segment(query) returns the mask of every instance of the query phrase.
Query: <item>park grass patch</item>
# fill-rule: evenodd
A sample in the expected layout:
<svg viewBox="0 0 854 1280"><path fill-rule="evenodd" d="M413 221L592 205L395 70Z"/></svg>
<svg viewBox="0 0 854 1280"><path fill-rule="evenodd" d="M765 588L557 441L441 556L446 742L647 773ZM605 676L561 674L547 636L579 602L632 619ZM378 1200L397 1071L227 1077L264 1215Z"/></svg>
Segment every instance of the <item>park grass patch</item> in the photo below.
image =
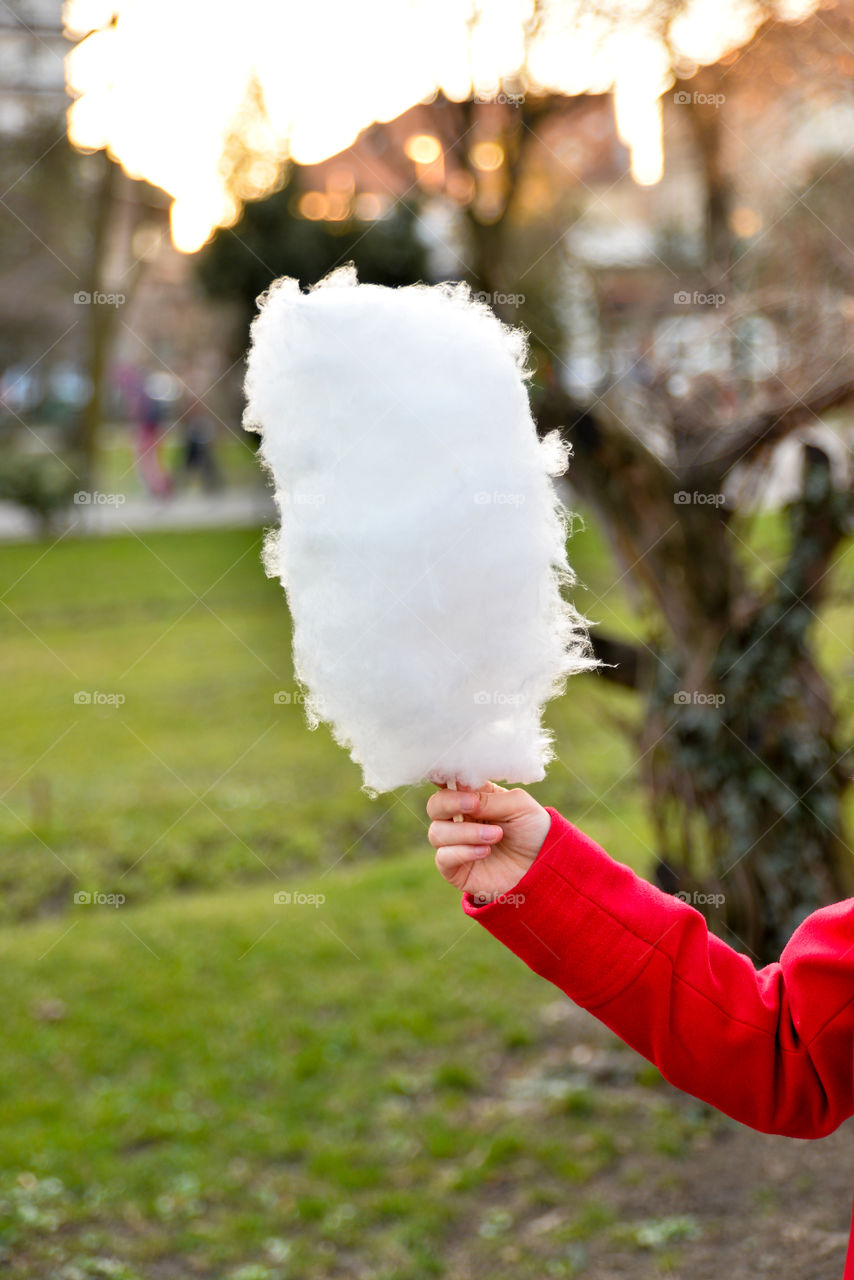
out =
<svg viewBox="0 0 854 1280"><path fill-rule="evenodd" d="M360 790L361 774L324 727L308 731L292 666L289 616L279 583L265 578L260 563L261 531L233 530L141 535L10 546L2 550L0 649L5 677L4 734L0 747L1 913L6 920L65 910L77 891L121 892L132 902L162 893L262 880L286 889L288 877L399 850L424 837L429 787L406 788L372 801ZM617 738L609 714L634 715L633 694L582 675L546 713L560 752L545 782L531 791L568 814L634 866L649 864L651 839L629 744ZM604 576L603 550L590 547L586 569Z"/></svg>
<svg viewBox="0 0 854 1280"><path fill-rule="evenodd" d="M19 1280L114 1278L121 1280L286 1280L367 1275L385 1280L454 1274L455 1258L472 1278L527 1280L580 1274L610 1242L674 1271L692 1236L679 1213L657 1208L659 1190L724 1123L699 1105L677 1102L657 1074L625 1050L626 1071L611 1082L582 1078L568 1025L552 1016L556 995L466 918L433 868L423 807L431 788L410 788L372 802L359 790L359 772L324 729L306 730L293 681L288 617L279 586L260 572L260 532L245 529L4 547L0 644L6 682L0 764L0 884L6 923L0 944L5 1039L0 1084L0 1265ZM631 749L611 720L639 713L633 694L581 676L546 713L561 755L534 793L586 829L618 858L645 871L653 851ZM572 543L579 607L609 630L629 635L637 628L598 534L589 528ZM833 600L816 640L850 710L843 669L853 613L842 598ZM617 1190L649 1184L649 1203L623 1228L614 1207ZM123 694L124 703L74 702L79 691Z"/></svg>
<svg viewBox="0 0 854 1280"><path fill-rule="evenodd" d="M162 899L142 907L77 904L62 919L8 928L0 942L5 1038L1 1087L5 1122L0 1133L2 1250L12 1276L115 1274L136 1277L184 1274L237 1277L249 1265L267 1279L358 1274L405 1278L444 1273L440 1259L460 1236L473 1237L484 1274L501 1274L501 1250L554 1204L577 1205L580 1190L620 1158L615 1131L643 1146L670 1116L668 1103L645 1087L630 1101L616 1090L587 1090L581 1106L566 1102L578 1089L514 1088L526 1076L538 1083L540 1056L560 1032L540 1014L555 993L469 922L420 849L409 854L332 873L324 904L278 905L263 887ZM552 1233L536 1231L513 1275L532 1279L553 1247ZM523 1026L527 1042L507 1048Z"/></svg>

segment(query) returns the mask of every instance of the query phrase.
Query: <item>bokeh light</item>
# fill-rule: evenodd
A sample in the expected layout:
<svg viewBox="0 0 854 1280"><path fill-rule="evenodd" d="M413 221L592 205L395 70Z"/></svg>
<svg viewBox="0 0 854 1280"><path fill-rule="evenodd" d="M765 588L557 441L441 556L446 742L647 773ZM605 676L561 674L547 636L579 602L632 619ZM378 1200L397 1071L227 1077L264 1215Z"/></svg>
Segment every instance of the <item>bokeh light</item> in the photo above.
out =
<svg viewBox="0 0 854 1280"><path fill-rule="evenodd" d="M614 92L617 129L630 154L633 178L643 185L658 182L663 170L660 97L672 83L671 54L684 66L711 63L746 40L764 16L759 0L692 0L670 27L670 52L634 0L615 0L600 9L578 0L546 0L532 34L533 0L489 0L474 23L468 0L365 0L359 7L337 0L314 6L247 0L236 22L234 8L221 0L68 0L63 14L68 34L78 42L67 57L67 83L75 99L67 116L71 141L82 150L106 148L131 177L143 177L172 195L171 227L175 246L189 253L199 248L219 225L233 225L243 200L259 198L274 188L287 157L303 165L321 162L349 146L368 124L388 121L440 91L452 100L495 95L506 81L523 82L529 92ZM425 186L446 180L438 140L421 133L405 144ZM221 158L237 122L256 159L232 190ZM494 143L477 143L483 171L500 167ZM817 0L789 0L784 16L801 18L814 8ZM246 110L254 89L264 107L262 117ZM343 202L327 193L334 218ZM464 204L471 196L459 189L451 197Z"/></svg>

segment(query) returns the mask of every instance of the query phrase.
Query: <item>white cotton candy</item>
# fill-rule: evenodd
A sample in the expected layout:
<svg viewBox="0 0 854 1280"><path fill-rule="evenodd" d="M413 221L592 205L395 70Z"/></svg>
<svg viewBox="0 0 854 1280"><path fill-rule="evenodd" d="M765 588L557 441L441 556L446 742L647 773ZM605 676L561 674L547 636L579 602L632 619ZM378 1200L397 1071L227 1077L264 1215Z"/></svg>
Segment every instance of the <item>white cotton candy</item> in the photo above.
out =
<svg viewBox="0 0 854 1280"><path fill-rule="evenodd" d="M568 452L557 431L538 441L525 388L527 336L506 326L463 284L390 288L359 283L351 263L303 294L294 279L280 278L260 300L248 358L244 427L262 432L260 453L273 478L282 527L266 536L265 568L283 583L293 621L294 666L311 728L324 721L363 770L364 788L372 794L428 779L477 787L490 779L522 784L541 780L554 753L551 734L541 725L543 703L564 690L566 676L595 667L584 618L561 595L560 586L575 582L565 550L567 516L550 478L566 471Z"/></svg>

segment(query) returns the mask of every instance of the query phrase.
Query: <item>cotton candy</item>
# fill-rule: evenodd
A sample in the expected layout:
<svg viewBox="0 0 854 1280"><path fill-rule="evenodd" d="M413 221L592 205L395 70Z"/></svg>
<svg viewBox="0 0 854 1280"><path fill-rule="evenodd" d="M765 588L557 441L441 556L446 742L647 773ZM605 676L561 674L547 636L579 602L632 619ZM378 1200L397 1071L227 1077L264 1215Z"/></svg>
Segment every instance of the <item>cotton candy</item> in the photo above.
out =
<svg viewBox="0 0 854 1280"><path fill-rule="evenodd" d="M292 278L278 279L260 299L247 360L245 429L262 433L259 454L274 483L281 527L266 533L264 567L283 584L292 618L294 669L311 729L323 721L363 771L363 789L372 795L425 780L478 787L489 779L514 783L539 782L554 754L553 735L542 726L543 705L564 690L567 676L596 667L585 620L560 591L577 580L566 558L567 515L550 479L565 472L570 452L556 431L538 440L525 387L528 336L503 324L463 283L390 288L358 283L355 267L348 263L305 293Z"/></svg>

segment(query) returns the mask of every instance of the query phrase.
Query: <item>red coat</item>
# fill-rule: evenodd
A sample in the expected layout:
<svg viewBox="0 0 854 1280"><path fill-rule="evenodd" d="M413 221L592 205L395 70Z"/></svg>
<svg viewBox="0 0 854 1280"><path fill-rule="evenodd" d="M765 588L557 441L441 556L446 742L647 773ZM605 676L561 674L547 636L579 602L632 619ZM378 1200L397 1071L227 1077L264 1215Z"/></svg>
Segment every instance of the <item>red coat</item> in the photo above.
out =
<svg viewBox="0 0 854 1280"><path fill-rule="evenodd" d="M854 1112L854 897L816 911L796 929L778 961L757 971L750 960L710 933L701 912L680 899L664 893L612 858L588 836L550 807L551 826L537 859L505 899L478 907L466 893L462 908L540 974L589 1011L660 1069L669 1082L756 1130L802 1138L825 1137ZM852 1232L842 1280L854 1280L854 1236Z"/></svg>

